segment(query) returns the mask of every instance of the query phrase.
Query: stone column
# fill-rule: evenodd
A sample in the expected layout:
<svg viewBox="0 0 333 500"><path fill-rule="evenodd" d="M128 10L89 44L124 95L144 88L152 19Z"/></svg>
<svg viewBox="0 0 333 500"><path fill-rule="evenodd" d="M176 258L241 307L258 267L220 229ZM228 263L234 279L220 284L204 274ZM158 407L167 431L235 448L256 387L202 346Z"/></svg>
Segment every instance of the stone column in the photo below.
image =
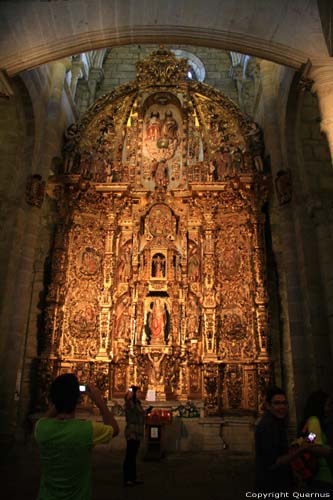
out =
<svg viewBox="0 0 333 500"><path fill-rule="evenodd" d="M307 392L307 378L304 372L304 365L306 361L306 340L304 336L304 329L302 313L302 303L301 288L298 269L298 257L295 247L296 239L294 221L294 211L291 203L278 207L276 196L271 200L270 215L271 222L277 229L272 232L273 246L276 258L279 277L279 292L282 310L281 314L283 318L283 347L282 360L284 376L287 386L286 388L292 404L292 415L295 420L295 409L293 400L302 399ZM266 61L261 61L260 66L262 89L262 96L264 107L264 134L266 151L270 156L273 179L279 170L284 169L281 142L281 132L278 122L279 109L277 105L276 86L276 64Z"/></svg>
<svg viewBox="0 0 333 500"><path fill-rule="evenodd" d="M243 106L243 80L244 82L243 73L243 68L241 65L231 66L230 74L231 78L235 81L237 90L238 96L239 105L242 110Z"/></svg>
<svg viewBox="0 0 333 500"><path fill-rule="evenodd" d="M71 71L72 77L71 75L70 90L72 95L73 101L75 98L76 91L78 80L79 78L83 77L82 62L80 61L74 61L73 63L72 61Z"/></svg>
<svg viewBox="0 0 333 500"><path fill-rule="evenodd" d="M59 155L61 150L63 129L67 126L67 123L62 123L62 118L61 114L62 108L62 95L64 87L64 83L66 72L71 68L71 61L69 57L61 60L50 63L50 77L51 85L49 91L49 96L47 105L43 131L38 139L40 139L40 154L39 163L44 170L48 173L53 158Z"/></svg>
<svg viewBox="0 0 333 500"><path fill-rule="evenodd" d="M322 131L326 134L329 146L332 164L333 162L333 64L326 66L315 66L311 69L310 76L314 81L313 90L317 93L321 116L321 122L320 126Z"/></svg>

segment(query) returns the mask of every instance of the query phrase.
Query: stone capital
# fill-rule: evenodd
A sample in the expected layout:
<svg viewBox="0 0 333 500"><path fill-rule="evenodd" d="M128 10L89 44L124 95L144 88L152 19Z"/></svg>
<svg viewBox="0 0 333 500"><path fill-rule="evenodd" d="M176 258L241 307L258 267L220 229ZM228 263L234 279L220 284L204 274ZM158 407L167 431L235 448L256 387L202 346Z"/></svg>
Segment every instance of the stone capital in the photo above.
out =
<svg viewBox="0 0 333 500"><path fill-rule="evenodd" d="M89 79L91 79L97 82L97 83L101 81L104 75L104 72L102 68L96 68L94 67L90 69L89 74Z"/></svg>
<svg viewBox="0 0 333 500"><path fill-rule="evenodd" d="M65 58L51 62L50 65L52 69L61 70L66 72L70 70L72 65L72 62L70 57L67 57Z"/></svg>
<svg viewBox="0 0 333 500"><path fill-rule="evenodd" d="M317 92L318 95L324 93L322 92L329 93L333 93L333 64L329 65L317 66L312 66L309 77L314 81L313 87L313 91Z"/></svg>
<svg viewBox="0 0 333 500"><path fill-rule="evenodd" d="M74 78L83 76L83 63L80 61L73 61L71 65L71 71Z"/></svg>

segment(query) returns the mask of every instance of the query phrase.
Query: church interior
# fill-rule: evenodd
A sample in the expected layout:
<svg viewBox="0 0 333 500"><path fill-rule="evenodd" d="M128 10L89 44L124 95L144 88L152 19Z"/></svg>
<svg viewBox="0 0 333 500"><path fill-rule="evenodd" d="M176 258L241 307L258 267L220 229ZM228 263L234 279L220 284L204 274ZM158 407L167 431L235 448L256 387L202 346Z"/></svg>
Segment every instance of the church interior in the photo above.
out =
<svg viewBox="0 0 333 500"><path fill-rule="evenodd" d="M221 2L186 0L120 2L86 1L2 2L0 8L0 137L1 161L0 316L1 320L0 351L1 374L0 401L1 442L7 444L24 439L32 418L47 409L50 381L60 373L75 372L81 383L95 383L121 420L121 406L128 387L136 383L161 417L165 411L174 418L168 432L168 449L176 451L231 449L252 452L254 423L262 410L265 391L273 383L285 388L290 402L290 422L295 426L308 392L319 388L330 392L333 382L333 195L333 41L331 25L333 10L330 0L265 1L225 0ZM83 397L81 412L90 412L89 401Z"/></svg>

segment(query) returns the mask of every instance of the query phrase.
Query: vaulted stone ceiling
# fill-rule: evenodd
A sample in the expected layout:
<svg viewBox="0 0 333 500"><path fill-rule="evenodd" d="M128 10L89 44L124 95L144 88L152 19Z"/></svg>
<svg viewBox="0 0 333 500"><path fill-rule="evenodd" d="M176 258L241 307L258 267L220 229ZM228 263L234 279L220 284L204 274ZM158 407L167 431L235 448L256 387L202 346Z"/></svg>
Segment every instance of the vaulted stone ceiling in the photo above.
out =
<svg viewBox="0 0 333 500"><path fill-rule="evenodd" d="M52 0L45 2L0 2L0 68L13 75L20 71L72 54L103 47L128 43L158 42L185 43L204 45L243 52L298 68L309 59L313 65L321 65L330 60L322 29L317 0L205 0L170 0L166 1L148 0L91 0L71 1Z"/></svg>

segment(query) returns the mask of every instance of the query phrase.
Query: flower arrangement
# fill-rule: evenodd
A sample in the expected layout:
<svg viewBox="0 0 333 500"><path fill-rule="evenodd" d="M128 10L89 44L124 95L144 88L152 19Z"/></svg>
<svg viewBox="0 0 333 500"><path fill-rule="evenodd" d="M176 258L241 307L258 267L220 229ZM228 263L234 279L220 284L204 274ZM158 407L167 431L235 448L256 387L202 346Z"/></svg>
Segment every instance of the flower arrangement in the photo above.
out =
<svg viewBox="0 0 333 500"><path fill-rule="evenodd" d="M171 408L171 412L174 417L191 418L196 418L200 417L200 414L193 402L190 401L183 405L182 404L175 408Z"/></svg>

